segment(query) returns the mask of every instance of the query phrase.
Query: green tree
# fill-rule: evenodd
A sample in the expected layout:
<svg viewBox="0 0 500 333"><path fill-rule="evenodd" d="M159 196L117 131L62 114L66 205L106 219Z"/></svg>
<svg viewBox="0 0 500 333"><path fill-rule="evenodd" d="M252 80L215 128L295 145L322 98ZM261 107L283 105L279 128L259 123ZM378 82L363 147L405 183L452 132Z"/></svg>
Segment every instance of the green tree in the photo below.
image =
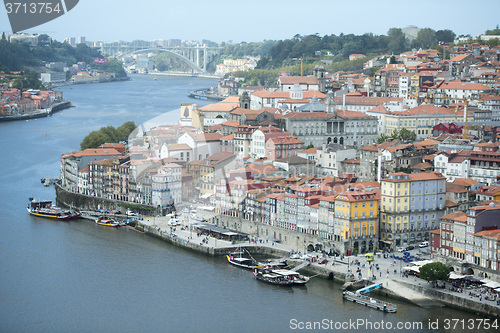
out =
<svg viewBox="0 0 500 333"><path fill-rule="evenodd" d="M405 49L407 42L407 41L406 37L401 28L391 28L388 32L388 38L389 42L388 47L387 46L389 52L398 53L399 53Z"/></svg>
<svg viewBox="0 0 500 333"><path fill-rule="evenodd" d="M377 143L380 144L386 141L386 140L391 138L391 136L387 135L382 133L377 139Z"/></svg>
<svg viewBox="0 0 500 333"><path fill-rule="evenodd" d="M433 29L429 28L424 28L419 31L415 40L414 39L414 44L416 47L420 47L425 49L429 47L437 42L436 37L436 33Z"/></svg>
<svg viewBox="0 0 500 333"><path fill-rule="evenodd" d="M490 30L486 30L485 34L488 35L500 35L500 29L498 24L495 29Z"/></svg>
<svg viewBox="0 0 500 333"><path fill-rule="evenodd" d="M436 31L435 36L436 40L442 42L449 43L453 43L455 39L456 35L454 32L448 29L444 29L446 30L440 30Z"/></svg>
<svg viewBox="0 0 500 333"><path fill-rule="evenodd" d="M26 71L19 77L13 80L12 87L15 88L25 91L29 89L44 89L43 85L39 79L39 74L35 72L31 71Z"/></svg>
<svg viewBox="0 0 500 333"><path fill-rule="evenodd" d="M96 148L105 143L109 143L112 142L110 139L104 132L100 131L93 131L88 135L84 138L79 147L83 150L91 148Z"/></svg>
<svg viewBox="0 0 500 333"><path fill-rule="evenodd" d="M412 141L416 140L416 133L407 129L403 127L399 132L399 139L405 141Z"/></svg>
<svg viewBox="0 0 500 333"><path fill-rule="evenodd" d="M45 45L50 44L50 36L49 36L46 34L39 34L37 38L39 46L40 45Z"/></svg>
<svg viewBox="0 0 500 333"><path fill-rule="evenodd" d="M118 142L124 141L128 141L129 134L137 127L133 121L128 121L116 129L116 138Z"/></svg>
<svg viewBox="0 0 500 333"><path fill-rule="evenodd" d="M127 141L130 134L136 127L135 123L130 121L125 123L116 129L112 126L103 127L98 131L94 131L92 132L84 138L80 145L80 147L82 150L90 148L96 148L105 143L117 143L123 141Z"/></svg>
<svg viewBox="0 0 500 333"><path fill-rule="evenodd" d="M304 149L309 149L314 148L314 146L312 142Z"/></svg>
<svg viewBox="0 0 500 333"><path fill-rule="evenodd" d="M419 277L425 280L430 282L434 282L440 280L448 280L450 273L450 268L446 265L440 262L434 262L427 264L423 265L419 270Z"/></svg>

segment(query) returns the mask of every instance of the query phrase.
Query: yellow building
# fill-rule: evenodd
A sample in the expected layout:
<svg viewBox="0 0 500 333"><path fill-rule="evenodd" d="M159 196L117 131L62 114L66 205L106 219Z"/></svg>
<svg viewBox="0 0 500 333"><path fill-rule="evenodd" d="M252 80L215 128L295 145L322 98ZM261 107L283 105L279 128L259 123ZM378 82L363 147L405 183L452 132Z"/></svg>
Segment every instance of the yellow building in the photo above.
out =
<svg viewBox="0 0 500 333"><path fill-rule="evenodd" d="M390 135L396 130L398 131L405 128L415 133L417 140L425 139L425 138L433 134L433 127L441 123L450 123L463 122L463 110L458 110L441 107L429 104L424 104L405 111L395 111L385 115L385 134ZM468 115L468 121L472 121L474 119L470 113Z"/></svg>
<svg viewBox="0 0 500 333"><path fill-rule="evenodd" d="M401 172L399 173L391 174L396 179L384 179L381 183L381 189L382 193L381 198L381 226L380 230L381 234L381 242L387 244L391 244L394 237L394 233L408 229L409 213L409 207L410 180L407 174Z"/></svg>
<svg viewBox="0 0 500 333"><path fill-rule="evenodd" d="M411 76L409 81L408 98L409 99L418 101L419 93L420 80L420 76L416 73L412 75Z"/></svg>
<svg viewBox="0 0 500 333"><path fill-rule="evenodd" d="M340 234L335 236L344 244L343 253L347 254L371 252L378 247L378 228L379 196L376 191L369 191L356 189L339 193L335 198L335 229L340 228Z"/></svg>
<svg viewBox="0 0 500 333"><path fill-rule="evenodd" d="M225 167L227 166L227 171L231 170L232 165L231 167L226 165L234 161L234 156L232 153L220 152L207 157L199 167L199 174L200 198L207 198L213 194L214 194L214 188L215 184L219 182L221 177L225 177L226 171Z"/></svg>

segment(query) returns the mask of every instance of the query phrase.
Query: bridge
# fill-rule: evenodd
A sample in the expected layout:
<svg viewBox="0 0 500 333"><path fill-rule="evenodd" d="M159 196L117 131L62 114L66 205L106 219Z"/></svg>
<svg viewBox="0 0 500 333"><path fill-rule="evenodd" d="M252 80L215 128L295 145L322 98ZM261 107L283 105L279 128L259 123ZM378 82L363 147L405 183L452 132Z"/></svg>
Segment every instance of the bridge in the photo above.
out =
<svg viewBox="0 0 500 333"><path fill-rule="evenodd" d="M212 61L214 56L218 54L222 48L220 47L209 47L205 45L199 45L191 47L180 46L178 47L153 47L146 45L118 45L114 44L101 44L101 50L102 54L121 59L131 56L135 54L165 52L179 59L189 65L196 72L201 74L206 72L207 64Z"/></svg>

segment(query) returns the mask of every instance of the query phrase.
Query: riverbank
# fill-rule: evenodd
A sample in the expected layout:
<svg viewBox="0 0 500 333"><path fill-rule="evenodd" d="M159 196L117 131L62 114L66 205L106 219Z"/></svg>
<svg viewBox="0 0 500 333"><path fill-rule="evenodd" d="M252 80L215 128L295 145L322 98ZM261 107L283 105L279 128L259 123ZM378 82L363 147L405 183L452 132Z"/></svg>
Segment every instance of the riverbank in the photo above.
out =
<svg viewBox="0 0 500 333"><path fill-rule="evenodd" d="M69 100L63 100L63 101L55 103L51 106L49 108L36 110L34 111L16 115L6 116L0 116L0 121L6 121L27 120L41 118L50 116L54 113L74 106Z"/></svg>
<svg viewBox="0 0 500 333"><path fill-rule="evenodd" d="M53 84L48 85L48 88L51 89L60 87L77 85L88 84L109 83L114 82L127 81L131 80L131 78L127 76L125 77L115 78L107 80L96 80L84 82L77 82L67 81L63 83Z"/></svg>
<svg viewBox="0 0 500 333"><path fill-rule="evenodd" d="M191 77L212 78L216 79L220 79L223 77L212 74L201 74L197 73L181 72L164 72L157 71L153 72L149 72L144 75L149 75L156 76L154 75L169 76L176 76Z"/></svg>
<svg viewBox="0 0 500 333"><path fill-rule="evenodd" d="M376 294L403 301L425 308L437 308L445 306L487 317L500 318L500 306L495 302L470 296L467 292L461 293L451 291L446 288L442 289L432 288L431 284L415 276L407 277L401 274L401 268L397 266L392 258L375 257L374 263L379 264L379 269L371 271L363 256L350 256L341 258L327 256L317 253L310 253L318 259L328 259L327 264L319 264L319 260L314 261L302 270L312 275L318 275L324 278L340 283L346 283L347 272L353 272L359 268L361 277L355 285L357 287L374 283L382 283L383 287L378 290ZM146 234L163 240L180 247L210 256L223 256L235 250L240 246L244 247L254 255L269 255L288 258L295 251L288 246L278 243L271 242L252 236L252 242L234 244L228 241L199 235L188 228L188 224L182 230L180 226L173 228L168 225L168 219L163 217L146 217L137 223L136 229ZM304 261L288 259L292 265L297 265ZM373 276L370 280L362 277ZM202 242L205 238L209 241Z"/></svg>

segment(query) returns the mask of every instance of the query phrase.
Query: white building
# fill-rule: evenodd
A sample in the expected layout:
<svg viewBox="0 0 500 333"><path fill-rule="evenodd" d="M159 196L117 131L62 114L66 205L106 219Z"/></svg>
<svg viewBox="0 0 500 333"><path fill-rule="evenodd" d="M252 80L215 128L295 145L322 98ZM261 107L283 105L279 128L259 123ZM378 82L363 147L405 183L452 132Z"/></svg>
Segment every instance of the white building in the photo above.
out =
<svg viewBox="0 0 500 333"><path fill-rule="evenodd" d="M329 174L338 177L340 176L339 172L340 166L341 168L340 162L346 159L351 159L356 157L356 150L345 146L340 144L331 144L327 145L323 144L322 148L318 148L317 153L317 162L318 170L320 174Z"/></svg>
<svg viewBox="0 0 500 333"><path fill-rule="evenodd" d="M173 163L169 163L158 169L158 173L152 176L152 202L153 206L165 208L172 205L180 203L182 199L182 179L181 166Z"/></svg>

